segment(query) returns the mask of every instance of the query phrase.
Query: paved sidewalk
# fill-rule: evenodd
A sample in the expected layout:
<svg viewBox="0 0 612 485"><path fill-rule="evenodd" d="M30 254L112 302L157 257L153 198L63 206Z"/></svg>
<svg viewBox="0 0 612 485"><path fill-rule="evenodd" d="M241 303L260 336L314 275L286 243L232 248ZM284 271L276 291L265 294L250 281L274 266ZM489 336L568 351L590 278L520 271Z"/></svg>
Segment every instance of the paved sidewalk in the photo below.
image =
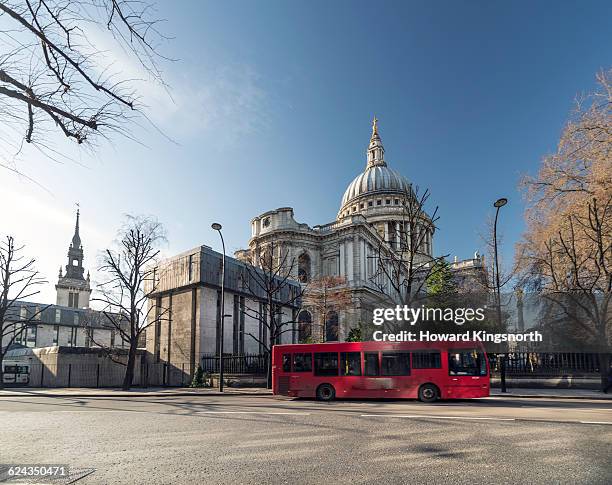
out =
<svg viewBox="0 0 612 485"><path fill-rule="evenodd" d="M0 397L89 397L93 398L104 397L155 397L188 396L200 396L221 395L216 388L134 388L129 391L113 388L8 388L0 391ZM491 393L491 398L537 398L560 399L583 399L612 400L612 393L606 394L594 390L546 388L537 389L519 388L509 388L507 393L501 393L500 388L492 388ZM260 396L271 396L271 391L264 388L230 388L226 387L223 394L227 395Z"/></svg>
<svg viewBox="0 0 612 485"><path fill-rule="evenodd" d="M542 398L573 399L587 399L612 400L612 393L605 394L600 391L587 389L574 389L552 388L539 388L535 389L529 388L508 388L506 393L502 393L499 388L491 388L491 397L516 398Z"/></svg>
<svg viewBox="0 0 612 485"><path fill-rule="evenodd" d="M215 395L227 394L228 395L271 395L272 391L264 388L225 388L223 393L220 393L217 388L175 388L152 387L148 388L136 388L126 391L116 388L7 388L0 391L0 397L95 397L153 397Z"/></svg>

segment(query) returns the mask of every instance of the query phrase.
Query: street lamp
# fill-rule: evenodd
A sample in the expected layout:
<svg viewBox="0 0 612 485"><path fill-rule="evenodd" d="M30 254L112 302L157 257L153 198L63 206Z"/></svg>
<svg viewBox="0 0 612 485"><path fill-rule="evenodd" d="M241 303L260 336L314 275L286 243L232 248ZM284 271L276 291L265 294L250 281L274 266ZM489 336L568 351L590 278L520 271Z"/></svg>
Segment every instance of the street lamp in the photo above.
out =
<svg viewBox="0 0 612 485"><path fill-rule="evenodd" d="M211 226L212 229L217 231L221 239L223 254L221 272L221 297L220 320L220 331L217 337L219 340L219 392L223 392L223 371L224 365L223 361L224 341L224 319L225 315L224 298L225 272L225 248L223 236L221 231L222 225L218 223L213 223Z"/></svg>
<svg viewBox="0 0 612 485"><path fill-rule="evenodd" d="M508 201L506 198L501 198L495 201L493 205L496 209L493 234L494 240L494 249L496 284L497 309L498 323L501 328L501 321L502 323L501 306L500 279L499 272L498 249L497 244L497 222L500 208L506 205ZM500 369L501 391L503 393L507 392L506 385L506 356L505 352L502 356Z"/></svg>

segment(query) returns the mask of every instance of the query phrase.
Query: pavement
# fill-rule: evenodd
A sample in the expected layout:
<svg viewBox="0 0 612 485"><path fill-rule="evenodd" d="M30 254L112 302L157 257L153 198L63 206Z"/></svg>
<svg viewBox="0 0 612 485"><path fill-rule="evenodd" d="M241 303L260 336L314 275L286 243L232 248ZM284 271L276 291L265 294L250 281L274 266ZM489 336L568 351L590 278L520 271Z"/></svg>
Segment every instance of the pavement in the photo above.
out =
<svg viewBox="0 0 612 485"><path fill-rule="evenodd" d="M0 397L6 396L37 397L59 397L64 396L79 397L116 397L131 396L135 397L168 396L221 395L216 388L174 388L152 387L150 388L134 388L128 391L112 388L9 388L0 390ZM509 388L507 393L503 393L497 388L491 388L491 397L518 398L548 398L579 399L612 400L612 393L605 394L600 391L583 389L543 388L539 389L523 388ZM223 394L249 396L271 395L271 391L264 388L236 388L226 387Z"/></svg>
<svg viewBox="0 0 612 485"><path fill-rule="evenodd" d="M449 483L612 484L612 404L603 400L498 396L473 400L443 402L430 405L408 400L337 401L329 403L264 395L217 394L212 391L199 391L187 396L170 395L156 390L145 397L128 393L110 398L93 395L88 397L3 394L0 398L0 425L1 461L6 464L66 464L71 482L87 484L255 484L382 483L391 484L422 483Z"/></svg>

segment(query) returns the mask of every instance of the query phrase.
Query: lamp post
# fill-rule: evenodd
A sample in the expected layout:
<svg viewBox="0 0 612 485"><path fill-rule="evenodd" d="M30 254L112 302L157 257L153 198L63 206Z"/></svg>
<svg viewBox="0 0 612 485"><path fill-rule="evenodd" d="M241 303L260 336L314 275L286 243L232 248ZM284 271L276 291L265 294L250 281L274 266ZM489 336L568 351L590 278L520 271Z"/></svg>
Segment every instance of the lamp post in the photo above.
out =
<svg viewBox="0 0 612 485"><path fill-rule="evenodd" d="M496 212L494 224L494 229L493 233L494 243L495 273L496 278L495 282L496 286L497 311L498 323L501 327L502 318L501 311L501 298L500 287L499 264L498 258L497 235L497 222L500 208L507 204L508 200L505 198L501 198L494 202L493 206L496 208ZM506 356L505 352L502 356L500 369L501 391L503 393L507 392L506 385Z"/></svg>
<svg viewBox="0 0 612 485"><path fill-rule="evenodd" d="M224 303L225 269L225 248L223 236L221 231L222 225L218 223L213 223L211 226L212 229L217 231L221 239L223 255L222 259L221 276L221 297L220 320L220 330L217 337L219 340L219 392L223 392L223 376L224 364L223 360L224 344L224 322L225 312Z"/></svg>

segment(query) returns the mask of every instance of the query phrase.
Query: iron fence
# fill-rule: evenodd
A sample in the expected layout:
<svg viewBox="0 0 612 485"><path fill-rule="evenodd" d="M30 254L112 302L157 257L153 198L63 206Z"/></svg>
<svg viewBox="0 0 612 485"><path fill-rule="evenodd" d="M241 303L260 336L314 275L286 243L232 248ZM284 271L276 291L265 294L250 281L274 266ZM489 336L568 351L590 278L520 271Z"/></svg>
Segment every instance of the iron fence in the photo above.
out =
<svg viewBox="0 0 612 485"><path fill-rule="evenodd" d="M64 364L43 364L38 363L20 366L20 372L17 374L4 372L4 387L37 387L46 388L79 387L92 388L121 387L125 376L126 367L117 363L87 364L70 363ZM190 385L191 379L191 366L187 363L176 364L162 363L144 363L135 365L132 387L169 386L181 387Z"/></svg>
<svg viewBox="0 0 612 485"><path fill-rule="evenodd" d="M550 377L568 375L582 375L595 374L599 372L599 363L598 354L592 353L554 353L515 352L507 354L488 354L491 369L494 374L499 373L501 358L506 355L506 374L510 376L543 377Z"/></svg>
<svg viewBox="0 0 612 485"><path fill-rule="evenodd" d="M229 374L245 374L262 376L267 374L267 358L265 355L253 354L244 354L240 355L226 355L223 357L224 367L224 373ZM201 359L202 370L208 373L215 374L219 372L219 356L212 354L204 354Z"/></svg>

